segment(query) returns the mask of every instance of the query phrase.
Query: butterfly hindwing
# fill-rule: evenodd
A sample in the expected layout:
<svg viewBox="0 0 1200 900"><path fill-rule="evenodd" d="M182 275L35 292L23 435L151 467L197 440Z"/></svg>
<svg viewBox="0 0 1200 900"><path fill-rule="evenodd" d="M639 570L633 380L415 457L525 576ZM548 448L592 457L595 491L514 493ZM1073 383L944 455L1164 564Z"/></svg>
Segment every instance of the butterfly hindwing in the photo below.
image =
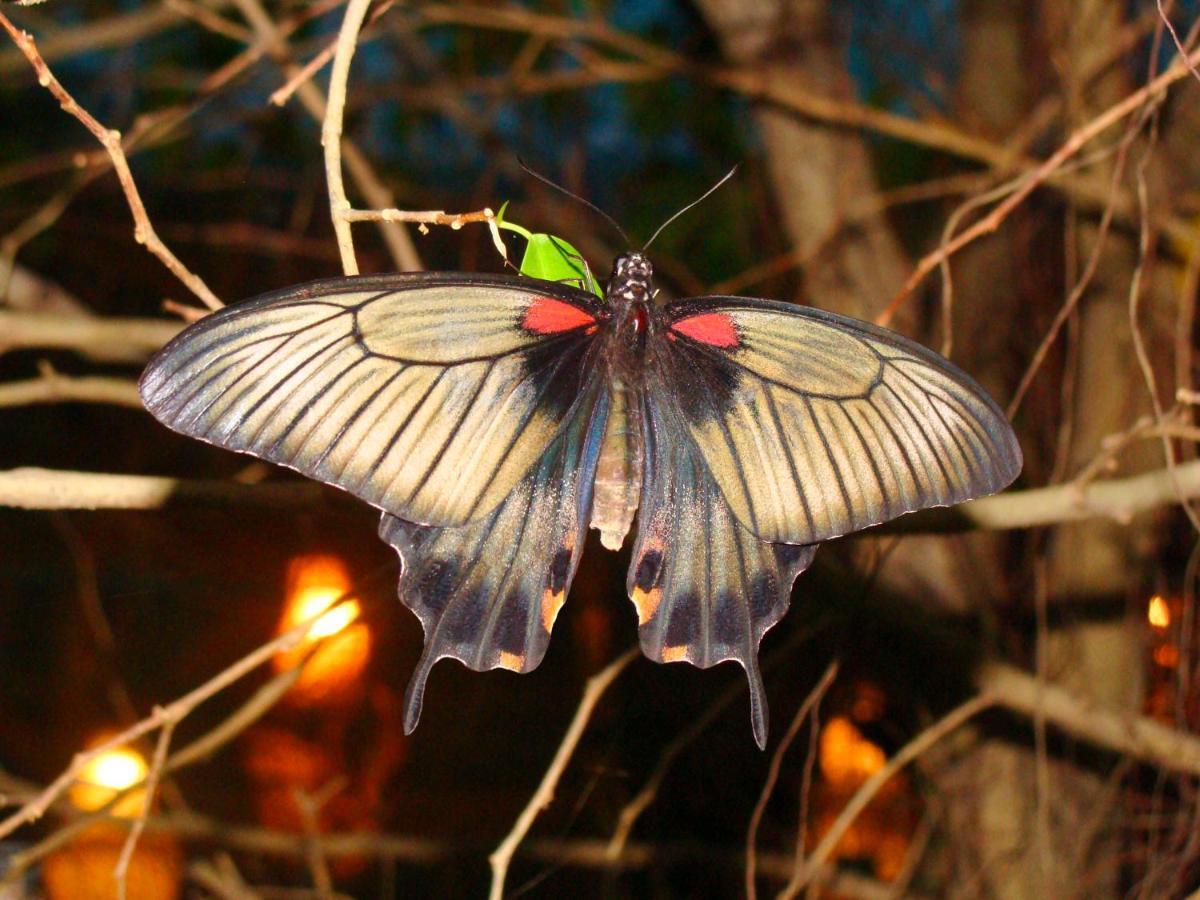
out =
<svg viewBox="0 0 1200 900"><path fill-rule="evenodd" d="M731 659L744 666L749 682L754 735L760 747L766 746L767 708L758 661L758 647L763 636L786 612L794 579L811 563L816 547L768 543L739 524L687 432L686 426L669 399L669 389L659 384L648 389L644 409L645 466L637 537L627 587L638 615L640 643L645 655L656 662L686 661L703 668Z"/></svg>
<svg viewBox="0 0 1200 900"><path fill-rule="evenodd" d="M145 407L169 427L211 443L264 458L341 487L388 512L416 522L455 525L481 518L507 496L546 450L573 409L595 359L593 336L606 312L592 294L545 281L505 276L422 274L340 279L306 285L218 311L185 330L152 360L140 382Z"/></svg>
<svg viewBox="0 0 1200 900"><path fill-rule="evenodd" d="M606 387L597 380L589 389L566 426L504 500L486 517L458 527L419 526L385 513L380 524L380 537L396 549L402 560L399 597L420 618L425 634L425 649L407 690L404 728L411 733L419 717L426 680L433 665L442 658L453 658L478 671L497 668L526 673L540 665L554 621L564 602L582 550L591 506L593 479L608 408Z"/></svg>
<svg viewBox="0 0 1200 900"><path fill-rule="evenodd" d="M1015 478L1021 467L1020 449L1002 412L975 382L942 357L893 332L819 310L745 298L704 297L672 303L665 311L667 347L658 355L691 438L737 519L764 540L806 544L819 542L929 506L953 504L1003 488Z"/></svg>

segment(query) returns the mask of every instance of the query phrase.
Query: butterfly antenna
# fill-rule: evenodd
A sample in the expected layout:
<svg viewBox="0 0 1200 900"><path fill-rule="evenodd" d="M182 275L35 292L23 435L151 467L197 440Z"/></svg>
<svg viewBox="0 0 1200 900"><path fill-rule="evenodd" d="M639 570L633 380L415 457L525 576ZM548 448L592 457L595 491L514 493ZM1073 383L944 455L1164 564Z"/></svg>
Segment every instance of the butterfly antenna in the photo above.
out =
<svg viewBox="0 0 1200 900"><path fill-rule="evenodd" d="M701 203L711 195L734 175L738 168L736 164L731 170L697 199L680 209L664 222L645 243L641 250L645 251L664 229L682 215Z"/></svg>
<svg viewBox="0 0 1200 900"><path fill-rule="evenodd" d="M632 245L628 236L612 217L594 204L544 176L530 168L519 156L517 160L521 169L534 178L551 188L584 205L602 218L615 229L627 246Z"/></svg>

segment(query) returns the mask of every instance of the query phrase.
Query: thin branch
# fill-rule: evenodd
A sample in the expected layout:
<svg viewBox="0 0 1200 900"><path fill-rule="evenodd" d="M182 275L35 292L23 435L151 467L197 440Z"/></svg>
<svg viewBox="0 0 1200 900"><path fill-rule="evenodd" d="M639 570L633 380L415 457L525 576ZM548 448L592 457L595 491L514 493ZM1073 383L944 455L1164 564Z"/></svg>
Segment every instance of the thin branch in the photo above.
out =
<svg viewBox="0 0 1200 900"><path fill-rule="evenodd" d="M142 409L136 382L125 379L98 376L84 377L73 377L48 369L38 378L14 382L0 383L0 407L8 407L71 402L105 403Z"/></svg>
<svg viewBox="0 0 1200 900"><path fill-rule="evenodd" d="M294 667L281 672L255 692L252 697L213 729L174 754L166 761L164 772L168 774L207 758L231 741L264 715L297 680L305 663L321 644L314 643L311 651ZM1 883L10 883L38 862L99 821L109 821L109 811L129 793L142 787L137 784L119 792L101 809L79 818L49 835L34 845L11 855ZM25 792L31 795L22 802L33 799L34 792Z"/></svg>
<svg viewBox="0 0 1200 900"><path fill-rule="evenodd" d="M287 77L293 76L300 68L290 60L286 37L289 32L287 28L274 22L258 0L235 0L237 5ZM378 176L366 155L348 137L341 141L341 152L350 175L359 190L370 205L377 208L389 208L395 205L393 193ZM422 269L421 261L409 234L397 223L379 222L379 231L396 268L404 272ZM323 123L327 113L326 102L320 90L312 82L301 82L297 89L297 97L308 114L318 123Z"/></svg>
<svg viewBox="0 0 1200 900"><path fill-rule="evenodd" d="M0 23L34 69L38 80L58 101L63 110L74 117L95 136L108 153L127 200L135 224L134 239L161 260L170 271L210 309L218 309L223 305L201 278L190 271L159 238L150 221L128 165L121 143L120 132L109 130L78 104L52 73L38 51L31 35L17 28L0 11Z"/></svg>
<svg viewBox="0 0 1200 900"><path fill-rule="evenodd" d="M829 665L820 679L798 709L772 757L766 778L750 819L745 840L745 887L748 900L753 900L757 895L756 880L757 858L757 833L763 814L777 783L784 756L810 714L822 700L838 674L839 663L835 659Z"/></svg>
<svg viewBox="0 0 1200 900"><path fill-rule="evenodd" d="M636 66L616 60L605 60L601 79L592 72L558 72L523 79L517 88L541 89L538 79L553 83L549 86L572 90L600 80L649 80L657 69L659 78L681 74L755 100L773 104L804 117L831 125L867 130L987 165L1001 173L1023 170L1032 173L1039 169L1043 161L1022 155L1014 145L993 142L941 122L924 121L842 98L829 97L810 91L785 69L724 67L693 61L680 54L614 28L601 19L560 16L531 12L514 6L498 7L467 3L425 3L412 10L429 24L460 24L485 29L515 31L565 41L587 39L641 62ZM1111 199L1103 180L1052 172L1043 180L1091 207L1102 208ZM1194 239L1194 227L1187 221L1173 218L1163 223L1163 231L1188 244ZM1133 218L1132 199L1122 197L1116 206L1123 219ZM501 89L511 88L506 77L492 80Z"/></svg>
<svg viewBox="0 0 1200 900"><path fill-rule="evenodd" d="M291 76L285 84L270 95L269 101L273 106L284 106L301 84L308 81L333 58L338 45L336 40L327 45ZM384 0L371 11L366 23L368 27L394 6L395 0Z"/></svg>
<svg viewBox="0 0 1200 900"><path fill-rule="evenodd" d="M814 868L823 865L857 817L885 784L897 773L928 749L971 718L994 704L996 699L987 695L979 695L965 702L916 736L865 782L850 800L822 838L807 861L799 859L792 879L779 894L779 898L792 898L812 880Z"/></svg>
<svg viewBox="0 0 1200 900"><path fill-rule="evenodd" d="M351 224L346 215L352 208L346 194L342 176L341 145L345 102L350 66L356 46L357 38L370 4L370 0L349 0L339 34L331 72L322 131L322 139L331 215L341 257L344 275L356 275L359 271L354 248Z"/></svg>
<svg viewBox="0 0 1200 900"><path fill-rule="evenodd" d="M267 505L304 506L321 502L325 492L320 485L312 482L291 482L248 485L230 481L185 480L166 477L83 472L25 467L0 472L0 506L32 509L160 509L177 501L211 503L220 505L254 503Z"/></svg>
<svg viewBox="0 0 1200 900"><path fill-rule="evenodd" d="M347 222L379 221L416 223L427 225L447 226L454 230L459 230L467 223L492 223L495 218L494 212L488 207L475 212L459 213L447 213L441 210L419 211L410 211L391 208L374 210L347 209L341 217Z"/></svg>
<svg viewBox="0 0 1200 900"><path fill-rule="evenodd" d="M1200 59L1200 50L1182 59L1178 59L1162 74L1112 106L1071 133L1059 149L1028 175L1023 186L995 207L990 214L922 258L902 288L877 318L877 324L886 325L904 301L928 274L938 267L942 261L978 238L996 231L1012 211L1018 207L1037 187L1045 182L1069 159L1095 138L1141 108L1148 101L1163 93L1170 85L1190 75L1190 66Z"/></svg>
<svg viewBox="0 0 1200 900"><path fill-rule="evenodd" d="M977 679L978 688L997 704L1022 715L1032 717L1040 711L1047 723L1096 746L1153 764L1165 770L1200 776L1200 736L1176 730L1147 717L1119 713L1052 683L1039 684L1036 677L1010 665L993 662L983 667Z"/></svg>
<svg viewBox="0 0 1200 900"><path fill-rule="evenodd" d="M110 317L32 313L0 310L0 354L13 350L36 348L57 348L89 352L104 351L110 354L119 353L122 357L136 355L147 358L173 337L181 328L180 324L152 318Z"/></svg>
<svg viewBox="0 0 1200 900"><path fill-rule="evenodd" d="M588 680L581 701L562 741L541 782L526 806L518 817L511 831L488 857L492 872L490 900L502 900L507 872L515 851L529 830L540 811L550 804L559 781L590 720L593 710L609 686L640 653L639 648L632 648Z"/></svg>
<svg viewBox="0 0 1200 900"><path fill-rule="evenodd" d="M153 805L159 782L164 770L167 753L174 730L176 721L168 719L161 729L147 775L144 781L142 807L122 846L114 871L120 900L126 900L128 869L138 842L144 830Z"/></svg>
<svg viewBox="0 0 1200 900"><path fill-rule="evenodd" d="M35 798L0 822L0 839L6 837L19 827L37 820L70 785L88 764L103 753L130 743L161 727L178 724L197 707L281 652L293 649L305 638L311 625L321 614L317 614L280 636L260 646L198 687L166 706L156 708L152 715L87 751L76 754L70 766Z"/></svg>

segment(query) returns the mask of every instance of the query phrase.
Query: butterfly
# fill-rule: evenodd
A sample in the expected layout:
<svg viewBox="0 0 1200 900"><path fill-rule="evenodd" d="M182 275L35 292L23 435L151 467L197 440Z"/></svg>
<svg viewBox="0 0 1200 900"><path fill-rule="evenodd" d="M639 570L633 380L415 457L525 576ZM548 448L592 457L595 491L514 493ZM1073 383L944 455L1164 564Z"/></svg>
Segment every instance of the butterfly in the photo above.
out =
<svg viewBox="0 0 1200 900"><path fill-rule="evenodd" d="M924 507L952 504L999 490L1016 478L1023 460L1013 432L999 408L972 379L939 355L893 332L833 313L760 299L714 296L658 302L647 255L631 251L617 258L603 296L570 284L514 275L425 273L339 278L294 287L223 309L189 326L152 358L139 383L144 406L170 429L282 465L343 489L383 511L379 534L401 557L400 598L421 620L426 644L406 693L405 731L416 727L430 670L439 659L454 658L472 669L529 672L540 664L577 567L590 525L609 549L620 548L637 519L628 585L644 655L657 662L740 663L748 677L753 733L760 748L767 742L767 707L757 653L763 636L786 612L794 579L812 562L817 544Z"/></svg>

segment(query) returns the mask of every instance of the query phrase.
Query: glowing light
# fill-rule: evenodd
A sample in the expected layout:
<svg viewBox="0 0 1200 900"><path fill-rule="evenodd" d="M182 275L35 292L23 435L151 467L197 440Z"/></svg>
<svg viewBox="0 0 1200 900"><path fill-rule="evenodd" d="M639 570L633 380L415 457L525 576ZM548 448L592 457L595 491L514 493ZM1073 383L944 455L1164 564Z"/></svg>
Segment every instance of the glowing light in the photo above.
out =
<svg viewBox="0 0 1200 900"><path fill-rule="evenodd" d="M1156 664L1163 668L1171 669L1176 667L1179 662L1179 650L1172 644L1167 643L1156 647L1153 652L1153 658Z"/></svg>
<svg viewBox="0 0 1200 900"><path fill-rule="evenodd" d="M886 758L882 749L864 737L855 725L847 718L839 716L831 719L821 732L819 750L819 760L822 771L829 782L838 786L858 785L885 765Z"/></svg>
<svg viewBox="0 0 1200 900"><path fill-rule="evenodd" d="M1171 618L1171 614L1169 606L1166 600L1160 595L1154 595L1150 599L1147 611L1147 618L1150 625L1155 628L1160 629L1165 629L1170 626Z"/></svg>
<svg viewBox="0 0 1200 900"><path fill-rule="evenodd" d="M288 571L288 599L277 630L282 634L319 615L309 628L305 639L299 646L276 656L274 664L277 671L291 669L308 659L289 698L297 703L312 703L344 695L345 691L356 686L370 656L371 635L365 623L359 622L361 607L357 600L347 596L351 586L349 574L339 558L327 555L308 555L293 560Z"/></svg>
<svg viewBox="0 0 1200 900"><path fill-rule="evenodd" d="M135 751L124 747L104 752L91 760L81 771L78 779L69 791L69 798L75 806L86 811L95 811L105 806L122 791L144 781L148 772L148 766L143 757ZM139 790L129 792L113 807L112 812L115 816L134 817L140 813L143 802L143 792ZM106 740L107 736L98 739L93 743L98 744Z"/></svg>

